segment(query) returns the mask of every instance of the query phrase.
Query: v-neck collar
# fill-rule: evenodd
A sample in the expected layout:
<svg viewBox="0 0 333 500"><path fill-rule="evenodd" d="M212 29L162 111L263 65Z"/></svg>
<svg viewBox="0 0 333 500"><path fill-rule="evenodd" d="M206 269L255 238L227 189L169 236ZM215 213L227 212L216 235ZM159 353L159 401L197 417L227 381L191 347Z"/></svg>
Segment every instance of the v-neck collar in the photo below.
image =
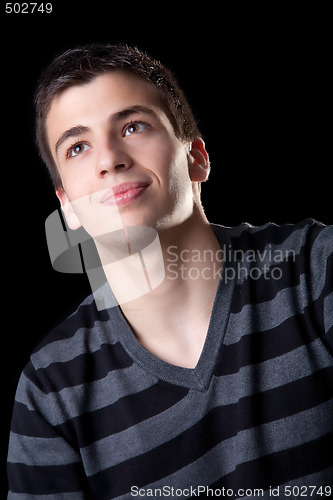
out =
<svg viewBox="0 0 333 500"><path fill-rule="evenodd" d="M230 313L230 309L235 280L225 280L225 272L228 267L228 259L223 259L223 266L219 283L214 301L208 329L204 345L199 359L195 368L189 368L181 367L167 363L154 355L140 344L122 312L119 306L108 309L110 320L110 327L119 333L119 340L130 355L140 366L154 376L170 383L201 391L207 390L211 380L213 372L224 337L226 330ZM230 240L226 230L223 226L210 224L220 244L221 248L231 248ZM227 257L229 252L223 252L224 257Z"/></svg>

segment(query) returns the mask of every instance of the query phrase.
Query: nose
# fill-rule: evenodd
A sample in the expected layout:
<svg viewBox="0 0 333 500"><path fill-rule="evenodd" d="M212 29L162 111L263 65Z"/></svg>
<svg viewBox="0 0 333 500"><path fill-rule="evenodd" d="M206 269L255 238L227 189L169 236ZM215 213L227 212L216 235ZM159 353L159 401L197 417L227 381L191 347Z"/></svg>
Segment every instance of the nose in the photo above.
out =
<svg viewBox="0 0 333 500"><path fill-rule="evenodd" d="M98 146L98 150L96 158L96 174L100 177L104 177L111 173L115 171L121 171L126 170L132 166L132 159L129 154L125 151L124 147L117 141L111 141L109 137L105 137Z"/></svg>

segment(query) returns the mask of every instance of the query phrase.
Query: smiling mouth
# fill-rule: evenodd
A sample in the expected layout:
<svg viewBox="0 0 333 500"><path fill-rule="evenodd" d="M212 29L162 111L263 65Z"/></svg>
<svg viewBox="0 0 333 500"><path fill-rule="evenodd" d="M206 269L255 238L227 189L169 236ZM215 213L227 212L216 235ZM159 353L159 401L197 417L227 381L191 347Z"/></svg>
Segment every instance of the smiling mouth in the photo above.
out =
<svg viewBox="0 0 333 500"><path fill-rule="evenodd" d="M100 202L107 206L114 205L121 206L125 206L129 204L135 200L143 194L149 186L149 182L129 182L114 187L110 189L106 192Z"/></svg>

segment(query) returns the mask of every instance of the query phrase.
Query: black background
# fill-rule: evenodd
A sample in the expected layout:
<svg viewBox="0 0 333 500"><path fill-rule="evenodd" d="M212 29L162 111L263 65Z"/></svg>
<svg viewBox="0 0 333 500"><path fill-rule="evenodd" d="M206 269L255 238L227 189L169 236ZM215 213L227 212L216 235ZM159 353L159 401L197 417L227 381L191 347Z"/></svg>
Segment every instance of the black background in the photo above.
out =
<svg viewBox="0 0 333 500"><path fill-rule="evenodd" d="M209 181L201 187L203 202L209 221L230 226L245 222L258 225L268 222L293 223L310 216L327 224L332 223L331 194L332 147L331 134L332 112L330 68L331 64L330 32L326 24L328 13L320 10L284 7L243 4L239 2L233 7L208 3L182 7L180 3L124 3L117 6L112 2L53 2L53 14L5 14L5 1L1 5L1 87L2 233L2 345L1 406L3 412L1 442L0 498L6 498L5 461L13 400L19 376L33 348L45 334L71 312L90 291L86 276L55 273L51 266L46 245L44 228L45 218L59 206L48 175L38 156L34 144L33 94L41 69L57 54L66 49L90 42L127 42L147 51L173 70L193 109L210 155L212 169Z"/></svg>

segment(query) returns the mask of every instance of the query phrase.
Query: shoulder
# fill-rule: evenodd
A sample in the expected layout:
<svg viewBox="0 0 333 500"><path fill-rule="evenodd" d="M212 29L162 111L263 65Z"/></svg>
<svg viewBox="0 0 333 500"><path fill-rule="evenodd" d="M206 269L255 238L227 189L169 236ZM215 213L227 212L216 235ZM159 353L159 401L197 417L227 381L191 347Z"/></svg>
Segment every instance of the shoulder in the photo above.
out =
<svg viewBox="0 0 333 500"><path fill-rule="evenodd" d="M327 226L313 219L306 219L296 224L287 224L279 225L271 223L260 226L253 226L247 223L231 228L218 227L215 231L228 235L223 240L229 242L222 245L226 262L234 269L232 275L240 276L240 284L244 283L244 278L251 277L255 280L261 296L270 296L286 289L291 289L301 295L307 301L309 297L313 300L332 294L333 286L333 226ZM277 280L268 279L274 272Z"/></svg>
<svg viewBox="0 0 333 500"><path fill-rule="evenodd" d="M112 343L112 331L109 327L110 313L105 310L99 311L96 306L93 295L89 295L70 316L50 331L44 338L35 348L32 353L30 359L30 364L36 370L42 370L52 365L64 365L75 358L79 359L86 355L91 354L99 350L103 344L107 342Z"/></svg>
<svg viewBox="0 0 333 500"><path fill-rule="evenodd" d="M213 224L212 226L217 236L225 234L233 248L248 249L263 249L269 245L294 251L299 253L316 246L327 246L333 249L333 226L327 226L313 219L309 218L294 224L283 224L279 225L271 222L258 226L254 226L248 223L244 223L234 227L226 227Z"/></svg>
<svg viewBox="0 0 333 500"><path fill-rule="evenodd" d="M89 296L78 308L73 314L51 331L35 349L21 375L16 394L16 402L31 410L38 409L53 425L57 425L82 412L88 396L96 394L97 399L105 394L105 388L113 387L111 393L117 392L117 380L126 369L130 369L134 362L121 343L122 325L119 319L120 314L116 306L111 310L98 311L93 296Z"/></svg>

